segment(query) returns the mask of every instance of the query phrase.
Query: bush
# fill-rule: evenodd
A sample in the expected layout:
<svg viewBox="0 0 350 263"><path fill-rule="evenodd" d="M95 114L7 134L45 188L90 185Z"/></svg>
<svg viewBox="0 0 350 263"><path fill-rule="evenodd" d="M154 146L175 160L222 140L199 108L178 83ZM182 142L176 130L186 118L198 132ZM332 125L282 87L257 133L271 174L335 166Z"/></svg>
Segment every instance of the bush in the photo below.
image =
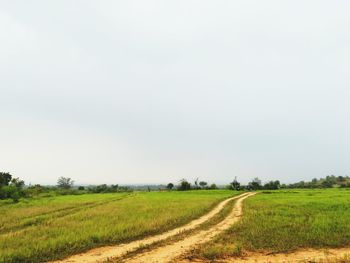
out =
<svg viewBox="0 0 350 263"><path fill-rule="evenodd" d="M24 185L24 181L19 179L20 178L12 178L12 176L10 173L6 173L0 172L0 199L7 199L11 198L14 202L18 202L19 198L24 195L24 193L22 189Z"/></svg>
<svg viewBox="0 0 350 263"><path fill-rule="evenodd" d="M89 192L96 193L110 193L119 192L125 190L123 187L119 187L118 185L112 185L108 186L107 184L101 184L103 185L92 186L94 187L89 187Z"/></svg>
<svg viewBox="0 0 350 263"><path fill-rule="evenodd" d="M4 186L0 187L0 199L11 199L15 202L19 202L18 201L21 196L23 196L23 191L15 186L13 185L7 185L9 186Z"/></svg>

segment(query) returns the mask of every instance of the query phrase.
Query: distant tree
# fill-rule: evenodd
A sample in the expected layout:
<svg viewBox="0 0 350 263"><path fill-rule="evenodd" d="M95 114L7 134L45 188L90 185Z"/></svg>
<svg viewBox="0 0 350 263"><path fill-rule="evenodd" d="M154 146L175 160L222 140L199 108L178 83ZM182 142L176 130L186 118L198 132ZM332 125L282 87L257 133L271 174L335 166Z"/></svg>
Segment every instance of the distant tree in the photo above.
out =
<svg viewBox="0 0 350 263"><path fill-rule="evenodd" d="M230 184L230 188L233 190L238 190L236 191L240 190L241 187L239 182L237 181L237 177L235 177L235 178Z"/></svg>
<svg viewBox="0 0 350 263"><path fill-rule="evenodd" d="M186 179L182 179L181 181L180 179L180 183L177 188L178 190L183 191L189 190L191 189L191 185Z"/></svg>
<svg viewBox="0 0 350 263"><path fill-rule="evenodd" d="M10 185L12 185L19 189L22 189L23 188L25 184L23 180L21 180L18 178L12 178L11 181Z"/></svg>
<svg viewBox="0 0 350 263"><path fill-rule="evenodd" d="M82 191L86 189L85 188L84 186L80 186L79 185L78 190Z"/></svg>
<svg viewBox="0 0 350 263"><path fill-rule="evenodd" d="M0 172L0 188L1 186L5 186L9 185L10 182L12 178L12 175L10 173Z"/></svg>
<svg viewBox="0 0 350 263"><path fill-rule="evenodd" d="M114 185L113 183L110 187L111 191L113 192L117 192L119 189L119 185L117 184Z"/></svg>
<svg viewBox="0 0 350 263"><path fill-rule="evenodd" d="M339 182L344 182L345 181L345 177L341 176L338 176L337 179Z"/></svg>
<svg viewBox="0 0 350 263"><path fill-rule="evenodd" d="M57 182L57 186L60 188L65 189L69 189L73 186L74 182L71 178L65 177L60 177Z"/></svg>
<svg viewBox="0 0 350 263"><path fill-rule="evenodd" d="M265 184L264 183L263 189L270 190L276 190L280 188L281 186L279 181L277 180L275 181L271 181Z"/></svg>
<svg viewBox="0 0 350 263"><path fill-rule="evenodd" d="M210 185L210 189L218 189L215 183L214 183Z"/></svg>
<svg viewBox="0 0 350 263"><path fill-rule="evenodd" d="M168 190L172 190L174 186L174 184L172 183L168 183L167 188Z"/></svg>
<svg viewBox="0 0 350 263"><path fill-rule="evenodd" d="M248 183L248 187L247 188L251 190L258 190L262 188L261 181L257 176L256 178L252 179L252 181Z"/></svg>
<svg viewBox="0 0 350 263"><path fill-rule="evenodd" d="M34 185L30 186L26 189L26 193L30 196L34 196L33 195L35 196L43 192L44 192L45 188L39 184Z"/></svg>
<svg viewBox="0 0 350 263"><path fill-rule="evenodd" d="M108 188L107 184L100 184L102 185L98 185L94 187L90 190L92 190L92 192L97 193L102 193L107 192Z"/></svg>
<svg viewBox="0 0 350 263"><path fill-rule="evenodd" d="M24 192L22 189L24 185L24 181L19 179L20 178L12 178L12 175L9 173L0 172L0 199L2 199L11 198L14 202L18 202L20 197L24 196Z"/></svg>
<svg viewBox="0 0 350 263"><path fill-rule="evenodd" d="M194 182L194 187L195 189L199 189L199 183L198 185L199 178L197 178Z"/></svg>
<svg viewBox="0 0 350 263"><path fill-rule="evenodd" d="M333 181L327 178L321 182L321 186L324 188L331 188L333 185L334 184Z"/></svg>
<svg viewBox="0 0 350 263"><path fill-rule="evenodd" d="M200 181L199 184L203 190L207 185L207 182L203 181Z"/></svg>

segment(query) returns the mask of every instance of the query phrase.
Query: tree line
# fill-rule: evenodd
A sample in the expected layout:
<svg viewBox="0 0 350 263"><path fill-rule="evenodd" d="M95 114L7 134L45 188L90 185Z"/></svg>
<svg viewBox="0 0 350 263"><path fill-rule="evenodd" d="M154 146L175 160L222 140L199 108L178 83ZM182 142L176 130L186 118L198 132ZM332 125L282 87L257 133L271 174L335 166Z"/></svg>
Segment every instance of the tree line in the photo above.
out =
<svg viewBox="0 0 350 263"><path fill-rule="evenodd" d="M22 197L32 197L41 195L42 196L75 194L94 193L104 193L127 192L133 191L133 187L124 186L103 184L91 186L74 186L74 180L68 177L62 177L58 178L56 186L43 186L38 184L26 186L24 181L19 178L13 177L9 172L0 172L0 199L12 199L15 203ZM223 188L234 190L245 190L249 191L262 190L292 189L325 188L331 188L335 187L342 188L350 188L350 176L340 176L330 175L319 179L315 178L310 181L301 181L296 183L286 184L281 184L279 180L271 181L264 183L258 178L254 178L247 184L242 184L235 178L231 183L224 187L218 187L215 183L209 184L205 181L200 181L198 177L192 184L186 179L179 180L178 184L168 183L164 188L170 190L186 191L191 190L205 190ZM151 192L151 189L148 185L147 190ZM162 190L163 188L159 188L158 190Z"/></svg>
<svg viewBox="0 0 350 263"><path fill-rule="evenodd" d="M310 181L300 181L296 183L286 184L281 184L279 180L271 181L262 184L262 181L257 177L253 179L246 185L242 185L238 182L236 178L230 183L229 188L235 190L266 190L289 189L302 189L325 188L350 188L350 176L341 176L329 175L324 178L319 179L315 178Z"/></svg>
<svg viewBox="0 0 350 263"><path fill-rule="evenodd" d="M340 176L330 175L319 179L315 178L310 181L301 181L296 183L286 184L281 184L279 180L272 180L264 183L257 177L253 178L248 184L242 184L235 178L230 184L226 186L227 189L236 190L246 190L250 191L261 190L267 190L290 189L298 189L321 188L350 188L350 176ZM187 190L210 189L217 189L217 187L214 183L210 186L205 182L201 180L198 184L198 179L194 181L194 184L189 183L189 182L183 178L177 186L176 189L182 191ZM174 188L174 184L169 183L167 187L170 190Z"/></svg>
<svg viewBox="0 0 350 263"><path fill-rule="evenodd" d="M56 186L43 186L39 184L31 185L26 186L24 181L18 178L14 178L10 173L6 172L0 172L0 199L11 199L16 203L21 197L28 198L38 196L44 196L67 195L81 194L90 193L106 193L125 192L129 192L134 190L129 187L125 186L103 184L85 187L86 186L74 186L74 180L68 177L60 177L58 178Z"/></svg>

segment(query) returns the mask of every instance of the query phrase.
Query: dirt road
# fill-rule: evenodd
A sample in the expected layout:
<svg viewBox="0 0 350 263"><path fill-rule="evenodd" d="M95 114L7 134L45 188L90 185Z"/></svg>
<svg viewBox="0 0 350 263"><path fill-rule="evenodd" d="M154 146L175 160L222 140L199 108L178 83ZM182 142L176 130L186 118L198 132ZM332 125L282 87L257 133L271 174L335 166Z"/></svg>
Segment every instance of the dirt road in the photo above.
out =
<svg viewBox="0 0 350 263"><path fill-rule="evenodd" d="M112 258L120 257L143 246L152 244L174 236L185 231L191 230L208 221L216 215L231 201L237 199L237 202L231 214L223 221L209 230L200 232L201 236L196 235L188 237L184 240L181 241L186 243L179 246L184 245L186 249L189 246L198 243L198 240L205 238L208 240L214 235L211 232L219 233L227 228L238 219L241 214L241 205L243 200L247 197L253 195L250 193L245 193L235 197L229 198L221 202L207 214L185 225L161 234L134 241L129 243L121 244L114 246L110 246L93 249L84 253L77 254L63 260L52 262L55 263L83 263L104 262ZM168 245L154 250L155 253L142 254L131 260L134 262L152 262L152 261L143 261L145 256L157 259L159 257L162 261L153 261L155 262L167 262L163 260L168 256L168 253L164 253L163 249L167 249ZM182 253L185 249L181 249L175 245L180 242L176 242L174 247L171 247L171 252L175 254Z"/></svg>
<svg viewBox="0 0 350 263"><path fill-rule="evenodd" d="M238 198L231 213L222 221L219 223L206 230L203 230L194 235L188 236L183 239L168 245L162 246L141 254L136 255L135 257L127 260L127 262L134 263L144 262L151 263L156 263L173 262L175 258L179 256L189 250L195 246L209 241L215 236L231 227L234 223L238 221L242 214L242 206L243 200L255 194L256 193L247 193L249 194L242 195Z"/></svg>

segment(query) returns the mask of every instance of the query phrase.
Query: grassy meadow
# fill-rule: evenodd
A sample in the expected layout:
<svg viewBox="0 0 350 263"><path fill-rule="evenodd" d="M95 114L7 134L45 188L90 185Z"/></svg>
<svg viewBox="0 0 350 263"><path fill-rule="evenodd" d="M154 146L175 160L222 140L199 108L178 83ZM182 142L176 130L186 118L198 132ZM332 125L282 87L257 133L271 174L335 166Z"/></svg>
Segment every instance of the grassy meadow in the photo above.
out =
<svg viewBox="0 0 350 263"><path fill-rule="evenodd" d="M229 256L240 256L244 252L248 251L263 252L286 252L302 248L329 248L346 247L350 246L350 190L346 189L316 189L312 190L291 190L263 191L256 195L245 200L242 220L228 231L196 250L192 256L200 257L210 259L221 258Z"/></svg>
<svg viewBox="0 0 350 263"><path fill-rule="evenodd" d="M188 191L123 193L103 194L70 195L32 199L23 199L18 203L0 202L0 262L40 262L59 258L101 245L114 244L128 241L167 230L183 224L205 213L221 200L239 193L227 190L207 190L205 191Z"/></svg>

